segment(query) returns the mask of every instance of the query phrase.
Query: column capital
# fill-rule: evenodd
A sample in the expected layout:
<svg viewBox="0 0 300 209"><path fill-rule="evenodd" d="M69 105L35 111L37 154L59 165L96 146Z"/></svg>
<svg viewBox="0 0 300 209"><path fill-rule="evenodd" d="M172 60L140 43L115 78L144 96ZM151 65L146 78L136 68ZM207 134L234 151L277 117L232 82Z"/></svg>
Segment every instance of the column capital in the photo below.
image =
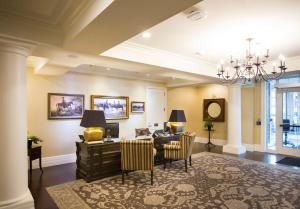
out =
<svg viewBox="0 0 300 209"><path fill-rule="evenodd" d="M19 54L27 57L35 47L36 47L37 43L25 40L18 39L13 37L9 37L0 35L0 51Z"/></svg>

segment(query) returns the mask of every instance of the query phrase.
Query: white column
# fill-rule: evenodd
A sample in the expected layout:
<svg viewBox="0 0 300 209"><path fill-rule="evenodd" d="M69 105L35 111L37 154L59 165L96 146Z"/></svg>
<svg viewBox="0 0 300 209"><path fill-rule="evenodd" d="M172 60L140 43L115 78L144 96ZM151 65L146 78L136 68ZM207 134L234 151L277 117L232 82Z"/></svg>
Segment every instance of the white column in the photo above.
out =
<svg viewBox="0 0 300 209"><path fill-rule="evenodd" d="M26 103L27 99L26 72L26 58L29 52L29 48L13 43L4 42L0 39L0 209L34 209L34 204L33 199L28 188L28 172L27 149L27 142L26 138L27 132L27 107Z"/></svg>
<svg viewBox="0 0 300 209"><path fill-rule="evenodd" d="M235 154L241 154L246 152L246 148L242 145L241 122L241 86L239 85L232 85L228 87L229 92L228 105L228 128L227 139L227 143L223 148L223 152Z"/></svg>

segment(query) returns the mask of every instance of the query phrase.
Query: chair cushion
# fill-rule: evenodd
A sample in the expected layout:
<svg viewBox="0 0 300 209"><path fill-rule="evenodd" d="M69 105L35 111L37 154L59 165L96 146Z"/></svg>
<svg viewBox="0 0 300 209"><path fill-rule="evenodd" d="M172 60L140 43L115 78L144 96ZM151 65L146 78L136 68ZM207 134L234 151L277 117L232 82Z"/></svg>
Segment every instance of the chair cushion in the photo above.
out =
<svg viewBox="0 0 300 209"><path fill-rule="evenodd" d="M178 144L164 144L164 149L165 149L180 150L181 148L182 147Z"/></svg>
<svg viewBox="0 0 300 209"><path fill-rule="evenodd" d="M150 128L141 128L139 129L135 129L136 135L136 137L141 136L149 136L151 133L149 129Z"/></svg>

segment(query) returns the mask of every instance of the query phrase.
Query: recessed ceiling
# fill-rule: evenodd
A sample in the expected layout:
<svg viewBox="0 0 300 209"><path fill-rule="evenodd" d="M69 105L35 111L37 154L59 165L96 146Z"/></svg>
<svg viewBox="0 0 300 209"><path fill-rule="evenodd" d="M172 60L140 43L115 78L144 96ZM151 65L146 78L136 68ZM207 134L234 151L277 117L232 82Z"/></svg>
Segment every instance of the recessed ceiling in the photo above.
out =
<svg viewBox="0 0 300 209"><path fill-rule="evenodd" d="M153 36L149 39L144 39L140 34L128 40L130 42L164 50L183 55L209 61L215 63L222 58L227 59L231 54L234 56L243 56L245 52L246 46L245 38L253 37L259 48L263 49L267 47L271 48L271 56L276 57L281 53L288 57L300 55L300 0L238 0L205 0L193 6L207 13L207 18L200 19L199 21L193 21L187 18L186 14L182 12L155 26L148 30Z"/></svg>
<svg viewBox="0 0 300 209"><path fill-rule="evenodd" d="M62 16L63 16L67 8L71 5L72 1L70 0L25 0L27 1L21 0L10 0L6 1L1 1L0 6L0 11L12 15L18 16L22 18L26 18L31 19L38 21L44 22L50 24L57 24Z"/></svg>

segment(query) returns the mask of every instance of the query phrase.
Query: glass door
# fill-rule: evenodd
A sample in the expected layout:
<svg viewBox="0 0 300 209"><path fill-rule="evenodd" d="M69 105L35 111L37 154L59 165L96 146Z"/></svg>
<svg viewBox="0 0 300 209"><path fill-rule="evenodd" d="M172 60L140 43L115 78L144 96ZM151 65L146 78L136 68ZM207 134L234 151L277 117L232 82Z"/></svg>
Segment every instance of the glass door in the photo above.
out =
<svg viewBox="0 0 300 209"><path fill-rule="evenodd" d="M292 155L300 157L300 88L277 88L276 99L277 107L278 107L276 111L278 116L276 120L277 127L276 138L276 148L280 154Z"/></svg>

